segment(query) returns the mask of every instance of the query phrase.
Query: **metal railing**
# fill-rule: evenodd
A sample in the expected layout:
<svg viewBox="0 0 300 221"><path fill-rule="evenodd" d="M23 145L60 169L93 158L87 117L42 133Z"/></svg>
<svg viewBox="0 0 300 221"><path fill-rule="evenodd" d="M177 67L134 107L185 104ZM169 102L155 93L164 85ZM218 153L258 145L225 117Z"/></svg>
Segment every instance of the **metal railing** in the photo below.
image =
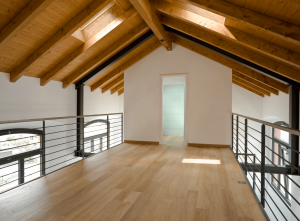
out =
<svg viewBox="0 0 300 221"><path fill-rule="evenodd" d="M4 121L0 122L0 194L53 172L111 148L122 143L123 143L123 113L114 113L112 114L106 114L50 118L10 121Z"/></svg>
<svg viewBox="0 0 300 221"><path fill-rule="evenodd" d="M269 220L300 220L300 187L299 148L299 142L298 138L300 131L276 124L271 123L237 114L232 114L232 150L243 171L245 176L263 211Z"/></svg>

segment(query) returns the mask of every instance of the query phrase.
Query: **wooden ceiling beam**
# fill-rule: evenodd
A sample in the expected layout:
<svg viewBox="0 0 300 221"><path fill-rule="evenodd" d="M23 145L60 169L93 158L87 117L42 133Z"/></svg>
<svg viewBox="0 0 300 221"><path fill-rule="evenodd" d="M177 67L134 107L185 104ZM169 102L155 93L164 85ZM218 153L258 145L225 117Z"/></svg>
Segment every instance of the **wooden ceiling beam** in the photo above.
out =
<svg viewBox="0 0 300 221"><path fill-rule="evenodd" d="M77 81L79 79L98 66L107 60L119 51L121 50L138 38L144 34L149 30L149 28L144 22L136 27L127 34L125 36L121 36L114 44L110 45L103 51L87 63L82 66L71 73L63 82L63 88L66 88Z"/></svg>
<svg viewBox="0 0 300 221"><path fill-rule="evenodd" d="M264 32L269 34L275 37L278 37L286 41L292 42L300 46L300 27L268 16L248 9L228 2L227 1L217 0L212 1L206 0L185 0L185 2L212 12L231 19L238 21L244 22L253 25Z"/></svg>
<svg viewBox="0 0 300 221"><path fill-rule="evenodd" d="M66 68L68 64L69 64L75 59L82 55L86 52L93 49L95 47L102 43L101 38L98 37L96 40L92 38L76 49L68 55L59 63L48 72L41 77L40 84L42 86L44 86L56 77L60 72ZM114 21L117 20L117 22L114 22L115 26L114 28L115 28L120 25L124 22L133 18L137 16L138 14L135 9L132 6L131 9L126 12L126 15L125 13L116 18ZM107 33L103 33L100 31L99 33L103 35L104 34L109 34Z"/></svg>
<svg viewBox="0 0 300 221"><path fill-rule="evenodd" d="M205 31L209 29L223 35L227 37L228 40L237 44L243 45L250 48L262 53L263 54L279 60L282 64L286 63L300 69L300 54L296 52L286 49L274 44L268 42L231 27L227 27L223 24L202 17L202 13L194 10L192 12L187 10L186 7L181 8L174 6L175 2L172 2L172 4L162 1L155 1L153 5L154 5L157 10L164 15L178 19L192 25L196 25L201 26L201 30ZM211 32L213 35L217 34ZM183 4L179 5L182 6Z"/></svg>
<svg viewBox="0 0 300 221"><path fill-rule="evenodd" d="M227 27L228 30L232 35L239 43L243 45L251 48L273 58L278 59L282 62L287 63L297 68L300 68L300 54L294 51L292 51L259 38L248 34L239 30L235 29L231 27Z"/></svg>
<svg viewBox="0 0 300 221"><path fill-rule="evenodd" d="M29 3L15 18L0 31L0 51L10 42L28 25L42 12L55 0L34 0Z"/></svg>
<svg viewBox="0 0 300 221"><path fill-rule="evenodd" d="M126 11L132 6L129 0L114 0L115 3L125 11Z"/></svg>
<svg viewBox="0 0 300 221"><path fill-rule="evenodd" d="M94 91L101 86L122 72L143 58L155 50L160 46L161 46L160 42L157 38L156 41L142 52L138 54L136 54L133 58L126 62L122 64L115 68L115 69L105 76L91 86L91 91Z"/></svg>
<svg viewBox="0 0 300 221"><path fill-rule="evenodd" d="M186 48L204 56L210 59L239 72L244 74L245 75L261 82L276 89L288 94L289 92L289 87L283 83L272 78L262 74L247 67L241 64L223 56L217 53L205 48L198 45L188 40L182 38L172 34L172 38L173 42Z"/></svg>
<svg viewBox="0 0 300 221"><path fill-rule="evenodd" d="M122 88L122 89L118 91L118 96L122 95L124 92L124 88Z"/></svg>
<svg viewBox="0 0 300 221"><path fill-rule="evenodd" d="M109 90L111 89L118 84L124 81L124 71L123 74L108 84L102 88L102 93L104 93Z"/></svg>
<svg viewBox="0 0 300 221"><path fill-rule="evenodd" d="M227 38L223 35L210 30L198 25L194 24L189 24L186 22L166 16L163 16L162 23L170 27L180 31L191 36L215 46L233 54L266 68L284 76L293 80L300 82L300 78L299 71L294 69L280 61L265 57L265 55L254 52L252 50L248 50L233 39Z"/></svg>
<svg viewBox="0 0 300 221"><path fill-rule="evenodd" d="M66 39L70 36L79 28L88 21L100 11L107 6L110 2L110 0L95 0L90 4L72 19L49 39L27 58L11 72L10 77L10 82L15 82L28 71L31 66L39 60L42 56L46 54L55 46Z"/></svg>
<svg viewBox="0 0 300 221"><path fill-rule="evenodd" d="M242 84L249 87L258 92L268 96L271 96L271 93L270 92L263 89L248 82L233 75L232 74L232 78L233 80Z"/></svg>
<svg viewBox="0 0 300 221"><path fill-rule="evenodd" d="M118 91L124 88L124 82L123 82L119 84L118 85L111 89L111 94L113 94Z"/></svg>
<svg viewBox="0 0 300 221"><path fill-rule="evenodd" d="M239 82L232 79L232 83L233 83L249 91L262 97L264 97L264 94L257 91L253 89L252 88L242 84Z"/></svg>
<svg viewBox="0 0 300 221"><path fill-rule="evenodd" d="M144 20L148 25L150 28L168 51L172 51L172 43L168 34L164 29L156 14L156 9L152 7L149 1L150 0L130 0L131 3L139 13Z"/></svg>
<svg viewBox="0 0 300 221"><path fill-rule="evenodd" d="M233 70L232 71L232 75L237 77L243 80L248 82L249 83L261 88L272 93L276 95L279 95L279 91L263 83L261 83L261 82L247 76L237 71Z"/></svg>

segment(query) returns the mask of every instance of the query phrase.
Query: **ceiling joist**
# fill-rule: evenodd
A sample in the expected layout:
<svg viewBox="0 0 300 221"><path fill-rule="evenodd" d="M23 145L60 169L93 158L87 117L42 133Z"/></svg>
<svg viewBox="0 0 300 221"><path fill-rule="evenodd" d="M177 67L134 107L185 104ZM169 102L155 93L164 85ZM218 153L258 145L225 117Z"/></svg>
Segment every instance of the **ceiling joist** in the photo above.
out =
<svg viewBox="0 0 300 221"><path fill-rule="evenodd" d="M11 42L14 37L15 37L29 24L42 12L55 0L34 0L29 3L15 18L0 31L0 51L10 42Z"/></svg>
<svg viewBox="0 0 300 221"><path fill-rule="evenodd" d="M111 94L115 94L114 93L119 91L120 90L124 88L124 82L123 82L119 84L118 85L111 89Z"/></svg>
<svg viewBox="0 0 300 221"><path fill-rule="evenodd" d="M95 0L72 19L63 27L57 32L34 52L28 57L18 66L11 72L10 77L10 82L15 82L28 71L29 67L33 65L36 62L52 48L69 37L79 28L100 11L107 6L111 2L108 0Z"/></svg>
<svg viewBox="0 0 300 221"><path fill-rule="evenodd" d="M261 82L247 76L241 73L234 70L232 70L232 75L249 83L253 85L263 89L276 95L279 95L279 91L263 83L261 83Z"/></svg>
<svg viewBox="0 0 300 221"><path fill-rule="evenodd" d="M240 82L233 80L232 79L232 83L233 83L249 91L262 97L264 97L264 94L259 92L255 90L250 87L240 83Z"/></svg>
<svg viewBox="0 0 300 221"><path fill-rule="evenodd" d="M122 88L122 89L118 91L118 96L122 95L124 92L124 88Z"/></svg>
<svg viewBox="0 0 300 221"><path fill-rule="evenodd" d="M129 0L114 0L115 3L125 11L126 11L132 6Z"/></svg>
<svg viewBox="0 0 300 221"><path fill-rule="evenodd" d="M111 89L118 84L124 81L124 72L123 74L108 84L102 88L102 93L104 93L109 90Z"/></svg>
<svg viewBox="0 0 300 221"><path fill-rule="evenodd" d="M193 5L231 19L251 24L262 31L271 35L296 44L299 45L300 43L300 27L268 16L248 9L225 1L219 0L210 1L206 0L183 0L188 4L193 4Z"/></svg>
<svg viewBox="0 0 300 221"><path fill-rule="evenodd" d="M233 80L251 88L256 91L265 95L270 96L271 96L270 92L263 89L248 82L233 75L232 77L232 81Z"/></svg>
<svg viewBox="0 0 300 221"><path fill-rule="evenodd" d="M149 1L150 0L130 0L130 1L135 8L136 9L147 24L168 51L172 51L172 43L167 33L164 29L156 14L155 9L151 5Z"/></svg>

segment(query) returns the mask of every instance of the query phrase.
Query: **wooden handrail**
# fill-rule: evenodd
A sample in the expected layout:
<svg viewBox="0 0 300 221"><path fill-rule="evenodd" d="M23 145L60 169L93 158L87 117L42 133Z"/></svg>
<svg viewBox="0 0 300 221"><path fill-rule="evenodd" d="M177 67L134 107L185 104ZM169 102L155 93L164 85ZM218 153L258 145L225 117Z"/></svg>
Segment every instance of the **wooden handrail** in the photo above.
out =
<svg viewBox="0 0 300 221"><path fill-rule="evenodd" d="M261 120L254 118L253 118L246 116L235 113L232 113L232 114L248 119L265 125L279 129L290 133L295 135L300 136L300 130L298 130L286 127L281 126L276 124Z"/></svg>

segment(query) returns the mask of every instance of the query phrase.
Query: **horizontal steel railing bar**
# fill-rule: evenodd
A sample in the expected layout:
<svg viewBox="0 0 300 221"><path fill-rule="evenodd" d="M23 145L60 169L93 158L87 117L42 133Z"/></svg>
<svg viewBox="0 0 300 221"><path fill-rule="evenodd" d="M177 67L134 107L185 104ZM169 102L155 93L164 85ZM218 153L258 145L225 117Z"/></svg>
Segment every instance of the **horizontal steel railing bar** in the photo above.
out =
<svg viewBox="0 0 300 221"><path fill-rule="evenodd" d="M268 192L266 188L265 190L269 197L272 201L273 203L279 211L286 221L289 221L287 219L277 205L274 201L273 199Z"/></svg>
<svg viewBox="0 0 300 221"><path fill-rule="evenodd" d="M249 126L247 127L261 134L261 131L259 131Z"/></svg>
<svg viewBox="0 0 300 221"><path fill-rule="evenodd" d="M246 133L258 142L261 143L261 141L260 141L251 135L252 134Z"/></svg>
<svg viewBox="0 0 300 221"><path fill-rule="evenodd" d="M290 128L285 127L278 125L265 121L257 119L242 115L236 113L232 113L235 115L251 120L259 123L264 124L268 126L276 128L293 134L299 136L300 136L300 130L298 130Z"/></svg>
<svg viewBox="0 0 300 221"><path fill-rule="evenodd" d="M4 121L0 121L0 124L4 124L17 123L29 122L38 121L57 120L66 119L79 118L94 117L99 116L116 115L121 114L121 115L124 113L112 113L108 114L102 114L90 115L74 116L59 117L45 118L30 119L16 120Z"/></svg>
<svg viewBox="0 0 300 221"><path fill-rule="evenodd" d="M240 123L244 125L246 125L240 121L238 122Z"/></svg>
<svg viewBox="0 0 300 221"><path fill-rule="evenodd" d="M255 156L255 154L246 154L248 155L247 156L251 157L249 156ZM237 155L246 155L245 153L240 153Z"/></svg>
<svg viewBox="0 0 300 221"><path fill-rule="evenodd" d="M248 140L247 142L250 144L252 145L250 146L252 146L260 153L262 152L260 151Z"/></svg>
<svg viewBox="0 0 300 221"><path fill-rule="evenodd" d="M245 132L245 130L243 130L240 126L239 129Z"/></svg>
<svg viewBox="0 0 300 221"><path fill-rule="evenodd" d="M279 167L277 168L273 166L270 164L266 164L265 167L268 171L268 173L281 174L285 174L290 173L291 169L286 167ZM244 163L240 163L244 169L245 168L252 166L250 165L254 165L255 164L248 163L247 167L246 166ZM261 164L257 164L257 162L255 165L257 166L261 166ZM253 172L260 172L257 170L255 171Z"/></svg>
<svg viewBox="0 0 300 221"><path fill-rule="evenodd" d="M265 179L269 185L281 200L288 209L298 221L300 220L298 218L290 208L290 206L286 204L286 203L282 198L277 192L274 188L269 182L268 179L265 178Z"/></svg>

